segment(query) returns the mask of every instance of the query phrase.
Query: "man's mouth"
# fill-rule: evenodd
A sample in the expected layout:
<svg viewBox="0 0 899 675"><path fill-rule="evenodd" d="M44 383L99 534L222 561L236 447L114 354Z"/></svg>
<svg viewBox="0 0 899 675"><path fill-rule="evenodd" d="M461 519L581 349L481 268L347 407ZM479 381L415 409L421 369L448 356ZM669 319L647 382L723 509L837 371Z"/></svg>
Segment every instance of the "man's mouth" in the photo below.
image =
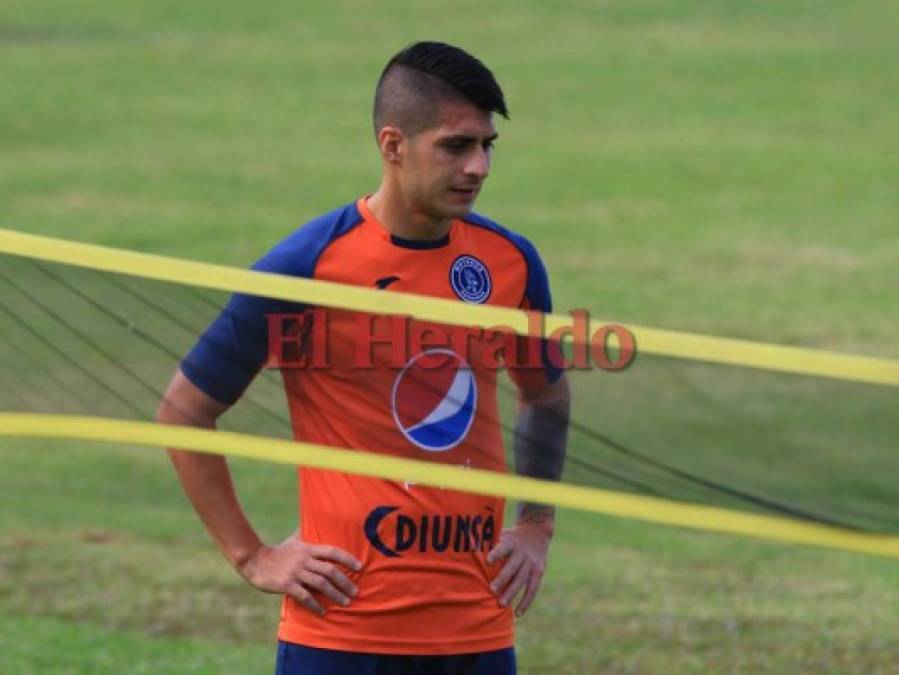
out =
<svg viewBox="0 0 899 675"><path fill-rule="evenodd" d="M479 187L456 187L451 189L451 191L464 196L473 197L477 195Z"/></svg>

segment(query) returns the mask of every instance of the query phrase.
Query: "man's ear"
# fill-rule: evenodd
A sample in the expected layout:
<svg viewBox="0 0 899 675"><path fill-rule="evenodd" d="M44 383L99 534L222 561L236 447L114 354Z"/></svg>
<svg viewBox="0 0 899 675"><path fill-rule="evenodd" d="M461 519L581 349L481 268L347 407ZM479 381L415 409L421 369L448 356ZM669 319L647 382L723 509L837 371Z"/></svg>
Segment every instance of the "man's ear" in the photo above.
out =
<svg viewBox="0 0 899 675"><path fill-rule="evenodd" d="M388 162L393 163L398 163L402 157L405 137L402 131L398 127L392 126L385 126L378 132L377 139L379 149L383 159Z"/></svg>

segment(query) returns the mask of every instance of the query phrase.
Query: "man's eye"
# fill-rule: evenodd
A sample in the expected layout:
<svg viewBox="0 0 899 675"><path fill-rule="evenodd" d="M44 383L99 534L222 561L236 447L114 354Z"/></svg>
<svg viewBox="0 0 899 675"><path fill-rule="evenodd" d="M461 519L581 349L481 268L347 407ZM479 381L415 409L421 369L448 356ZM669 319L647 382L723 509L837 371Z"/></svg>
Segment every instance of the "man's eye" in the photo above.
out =
<svg viewBox="0 0 899 675"><path fill-rule="evenodd" d="M494 142L492 141L488 141L483 144L484 151L488 151L494 149Z"/></svg>

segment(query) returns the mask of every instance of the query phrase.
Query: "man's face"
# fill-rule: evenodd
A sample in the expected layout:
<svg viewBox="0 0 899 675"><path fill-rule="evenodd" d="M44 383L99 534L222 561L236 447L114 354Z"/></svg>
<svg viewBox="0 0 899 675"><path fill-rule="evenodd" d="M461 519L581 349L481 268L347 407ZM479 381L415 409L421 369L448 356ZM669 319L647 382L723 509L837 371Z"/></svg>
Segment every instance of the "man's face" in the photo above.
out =
<svg viewBox="0 0 899 675"><path fill-rule="evenodd" d="M489 172L493 143L497 136L491 113L486 113L468 102L451 101L440 104L441 112L436 126L404 139L405 149L403 160L399 168L399 176L405 197L414 209L434 219L448 219L461 217L469 212Z"/></svg>

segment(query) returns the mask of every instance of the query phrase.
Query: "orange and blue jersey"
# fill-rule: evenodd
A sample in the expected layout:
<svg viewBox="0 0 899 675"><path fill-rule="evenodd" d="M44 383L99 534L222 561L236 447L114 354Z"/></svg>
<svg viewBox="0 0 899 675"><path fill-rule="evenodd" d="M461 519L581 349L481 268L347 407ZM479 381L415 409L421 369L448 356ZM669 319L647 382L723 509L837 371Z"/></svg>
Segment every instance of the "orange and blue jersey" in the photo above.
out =
<svg viewBox="0 0 899 675"><path fill-rule="evenodd" d="M284 367L282 373L296 440L502 472L507 469L496 394L497 369L485 366L486 340L468 339L464 351L455 342L424 347L396 362L395 343L401 326L390 317L370 317L332 308L322 315L295 303L237 294L181 363L183 373L206 394L226 404L235 402L269 358L271 317L305 312L328 324L315 341L307 325L302 348L311 354L310 364L327 351L327 367ZM512 609L500 605L488 586L502 564L488 565L485 556L497 542L503 525L504 499L357 475L298 467L300 530L303 541L341 547L363 562L362 571L348 573L360 591L346 608L320 597L328 611L323 617L312 613L289 596L284 596L278 635L281 640L325 649L390 654L451 654L505 649L514 643ZM412 241L395 237L372 215L363 198L307 223L273 248L253 268L262 271L490 305L552 311L546 271L534 247L526 239L475 213L453 220L446 236L436 241ZM537 368L508 368L520 388L539 388L556 379L560 373L542 358ZM360 365L358 349L360 325L368 326L372 359Z"/></svg>

